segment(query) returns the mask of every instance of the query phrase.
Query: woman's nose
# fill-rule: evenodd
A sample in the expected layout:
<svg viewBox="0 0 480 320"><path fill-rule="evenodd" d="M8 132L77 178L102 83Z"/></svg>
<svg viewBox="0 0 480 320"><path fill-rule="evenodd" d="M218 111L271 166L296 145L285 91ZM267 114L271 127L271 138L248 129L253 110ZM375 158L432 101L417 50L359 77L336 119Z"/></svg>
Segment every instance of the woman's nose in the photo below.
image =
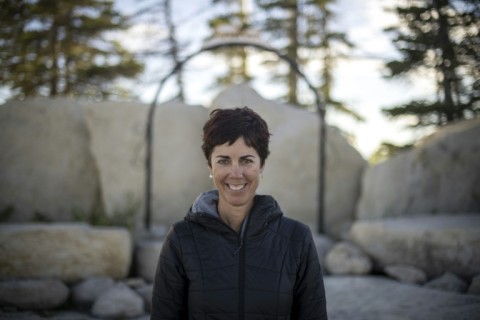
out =
<svg viewBox="0 0 480 320"><path fill-rule="evenodd" d="M243 175L243 168L239 165L233 165L231 175L234 177L242 177Z"/></svg>

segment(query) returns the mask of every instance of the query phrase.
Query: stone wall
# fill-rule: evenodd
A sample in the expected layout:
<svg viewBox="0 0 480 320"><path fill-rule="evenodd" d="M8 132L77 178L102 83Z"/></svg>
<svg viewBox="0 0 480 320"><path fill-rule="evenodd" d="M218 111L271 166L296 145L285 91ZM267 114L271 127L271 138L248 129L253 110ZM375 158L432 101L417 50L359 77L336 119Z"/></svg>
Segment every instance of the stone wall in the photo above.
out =
<svg viewBox="0 0 480 320"><path fill-rule="evenodd" d="M363 177L362 186L362 191L357 210L357 218L363 219L445 213L449 214L480 213L480 117L447 126L439 130L414 149L403 153L385 162L367 169Z"/></svg>
<svg viewBox="0 0 480 320"><path fill-rule="evenodd" d="M70 221L80 214L84 216L93 211L104 212L110 216L134 211L138 224L143 220L145 184L145 127L149 105L136 103L103 102L93 103L62 99L36 99L19 102L11 101L0 107L0 211L6 213L13 207L14 213L8 221L30 221L44 218L55 221ZM279 202L286 214L315 227L317 219L319 120L317 114L264 99L247 86L236 86L221 93L210 108L223 107L248 106L260 113L268 122L272 132L271 151L258 192L272 194ZM200 106L190 106L176 101L157 106L154 122L153 180L153 223L168 225L182 218L198 194L213 187L201 148L202 129L210 110ZM328 127L325 209L325 220L328 233L335 236L348 229L354 218L355 207L359 192L361 175L366 162L355 149L349 145L338 129Z"/></svg>
<svg viewBox="0 0 480 320"><path fill-rule="evenodd" d="M22 101L11 101L0 107L0 188L0 210L3 214L2 220L15 221L70 221L78 217L86 217L92 212L101 212L109 215L134 213L141 220L144 207L145 173L145 130L148 108L146 104L110 102L90 103L63 99L38 99ZM158 106L154 121L155 133L153 152L154 169L153 176L153 222L169 224L182 218L197 195L210 187L207 168L200 149L201 129L208 115L207 110L200 106L190 106L178 103L168 103Z"/></svg>
<svg viewBox="0 0 480 320"><path fill-rule="evenodd" d="M36 99L23 101L12 101L0 107L0 213L14 212L10 219L14 221L26 221L41 217L56 220L70 220L73 210L87 212L99 205L99 178L95 160L91 151L88 131L84 119L85 110L81 104L69 99Z"/></svg>

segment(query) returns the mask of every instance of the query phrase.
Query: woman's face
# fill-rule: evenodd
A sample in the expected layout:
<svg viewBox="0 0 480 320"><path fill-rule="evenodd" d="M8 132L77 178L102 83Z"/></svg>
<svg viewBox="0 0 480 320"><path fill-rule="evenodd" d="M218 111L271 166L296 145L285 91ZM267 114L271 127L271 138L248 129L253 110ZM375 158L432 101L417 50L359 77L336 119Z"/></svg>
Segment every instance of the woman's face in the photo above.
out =
<svg viewBox="0 0 480 320"><path fill-rule="evenodd" d="M239 137L231 146L226 143L215 147L211 155L211 165L210 169L214 180L215 185L219 192L219 207L245 207L250 208L253 203L253 199L257 188L259 184L260 176L263 170L260 157L255 149L246 145L243 137Z"/></svg>

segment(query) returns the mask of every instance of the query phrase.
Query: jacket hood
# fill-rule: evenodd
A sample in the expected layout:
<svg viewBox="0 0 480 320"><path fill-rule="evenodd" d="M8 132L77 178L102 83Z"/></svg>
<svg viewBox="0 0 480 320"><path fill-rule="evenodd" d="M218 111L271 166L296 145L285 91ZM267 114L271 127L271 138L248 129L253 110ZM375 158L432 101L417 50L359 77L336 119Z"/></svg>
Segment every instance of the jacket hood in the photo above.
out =
<svg viewBox="0 0 480 320"><path fill-rule="evenodd" d="M189 212L185 218L185 220L194 222L222 233L231 232L231 229L222 221L221 221L217 210L218 198L219 200L218 190L212 190L201 193L194 202ZM274 198L268 195L255 195L254 200L254 204L248 218L248 225L247 236L255 235L262 230L267 227L269 223L282 216L283 214L278 204Z"/></svg>

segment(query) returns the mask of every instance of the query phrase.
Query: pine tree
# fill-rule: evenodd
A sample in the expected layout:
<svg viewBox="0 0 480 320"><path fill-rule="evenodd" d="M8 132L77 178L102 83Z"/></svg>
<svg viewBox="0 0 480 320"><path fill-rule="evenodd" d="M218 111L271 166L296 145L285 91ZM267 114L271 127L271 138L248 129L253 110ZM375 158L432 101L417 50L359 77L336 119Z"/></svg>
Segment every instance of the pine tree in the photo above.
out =
<svg viewBox="0 0 480 320"><path fill-rule="evenodd" d="M314 60L320 60L322 65L318 75L320 85L319 89L327 106L348 114L361 121L362 117L349 108L342 102L334 99L330 93L333 86L333 72L336 58L346 57L337 51L337 47L345 47L349 48L353 46L347 39L345 33L335 32L329 29L335 15L329 8L336 0L256 0L256 4L266 15L265 22L261 24L263 29L283 52L290 58L304 67ZM277 80L285 83L288 89L288 93L285 98L289 103L300 105L298 87L298 77L294 70L290 70L285 74L276 75Z"/></svg>
<svg viewBox="0 0 480 320"><path fill-rule="evenodd" d="M245 0L213 0L213 4L221 9L221 13L215 16L209 20L209 26L211 30L211 35L207 41L212 39L229 37L230 38L248 37L252 30L248 20L248 15L245 8L246 5ZM221 56L225 59L228 69L224 75L217 77L215 85L221 86L249 82L251 79L248 69L248 48L225 48L214 52L217 56Z"/></svg>
<svg viewBox="0 0 480 320"><path fill-rule="evenodd" d="M1 0L2 16L0 23L0 84L9 87L17 97L26 97L39 95L52 96L62 95L104 97L120 92L113 81L120 77L133 78L143 70L142 64L135 59L133 55L124 49L118 42L105 40L105 32L119 30L126 27L125 18L113 9L113 1L99 0L73 0L69 1L39 0L35 1L19 0L14 2L7 0Z"/></svg>
<svg viewBox="0 0 480 320"><path fill-rule="evenodd" d="M389 78L402 77L425 70L433 70L436 76L437 93L435 98L429 100L425 99L412 101L402 105L383 110L387 115L394 117L413 115L418 118L416 126L443 125L453 121L475 117L480 113L480 3L475 0L417 0L406 2L406 6L398 6L395 10L402 23L398 26L390 27L386 31L394 35L393 42L401 55L401 59L390 61L386 64Z"/></svg>

